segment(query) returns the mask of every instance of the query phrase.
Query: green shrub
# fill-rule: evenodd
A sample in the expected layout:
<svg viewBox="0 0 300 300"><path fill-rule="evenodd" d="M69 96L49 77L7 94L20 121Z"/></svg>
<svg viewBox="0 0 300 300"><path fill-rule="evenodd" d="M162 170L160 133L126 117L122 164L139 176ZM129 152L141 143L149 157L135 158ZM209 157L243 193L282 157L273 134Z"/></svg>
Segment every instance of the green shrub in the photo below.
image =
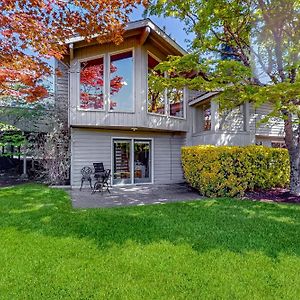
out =
<svg viewBox="0 0 300 300"><path fill-rule="evenodd" d="M209 197L216 196L242 196L246 190L252 190L256 188L260 188L265 189L275 187L286 187L289 183L289 157L286 149L271 148L260 146L233 147L225 146L215 147L217 146L193 146L182 148L182 161L185 177L188 183L202 194Z"/></svg>

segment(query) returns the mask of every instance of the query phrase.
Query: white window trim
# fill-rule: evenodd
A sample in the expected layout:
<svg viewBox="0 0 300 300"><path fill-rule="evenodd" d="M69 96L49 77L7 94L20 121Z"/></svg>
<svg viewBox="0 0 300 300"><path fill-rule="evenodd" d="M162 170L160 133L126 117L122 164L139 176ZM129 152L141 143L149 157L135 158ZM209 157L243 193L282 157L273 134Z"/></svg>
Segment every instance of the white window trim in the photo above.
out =
<svg viewBox="0 0 300 300"><path fill-rule="evenodd" d="M77 82L78 88L77 87L78 94L77 101L77 110L85 112L100 112L119 113L123 113L134 114L135 112L135 65L136 67L135 58L135 49L133 47L111 52L98 55L96 55L86 58L78 59L78 65L76 69L78 74L77 78ZM132 70L132 96L133 94L132 101L132 106L133 110L128 111L114 110L110 110L110 96L109 92L110 88L110 56L113 55L125 52L129 52L130 50L132 53L132 59L133 63ZM94 108L85 109L80 107L81 103L80 98L80 79L81 63L87 62L99 58L103 58L104 72L103 80L104 84L103 83L104 102L103 109L92 109Z"/></svg>
<svg viewBox="0 0 300 300"><path fill-rule="evenodd" d="M114 136L111 139L111 178L112 182L111 182L113 186L119 186L138 185L145 185L154 184L154 138L147 138L128 136L124 137ZM131 142L130 144L131 144L130 154L132 158L131 161L131 183L129 184L113 184L114 162L114 140L127 140ZM134 183L134 173L134 140L140 140L151 141L151 182L145 183Z"/></svg>
<svg viewBox="0 0 300 300"><path fill-rule="evenodd" d="M206 134L214 132L212 129L212 109L211 107L212 103L210 99L207 99L209 100L206 100L202 103L198 103L200 104L196 105L193 111L193 130L192 128L193 136L194 136L202 134ZM208 130L204 130L205 122L204 109L203 109L205 105L206 105L209 104L211 113L211 128ZM200 125L197 122L198 117L197 114L196 110L200 110L199 109L201 110L201 121L203 126L201 128L197 127Z"/></svg>
<svg viewBox="0 0 300 300"><path fill-rule="evenodd" d="M148 108L149 106L149 94L148 77L148 55L149 55L154 59L160 63L162 60L158 58L158 57L151 53L152 52L147 51L147 55L146 64L147 62L146 69L146 75L147 73L146 80L146 92L147 90L146 96L146 100L147 114L153 115L156 116L167 116L166 111L166 103L165 104L164 111L164 113L162 114L153 112L149 112ZM165 99L165 95L164 97L164 103L165 101L166 102Z"/></svg>
<svg viewBox="0 0 300 300"><path fill-rule="evenodd" d="M106 106L107 110L105 110L109 113L128 113L130 114L135 113L136 109L135 108L135 100L136 96L135 87L135 68L136 66L135 51L134 47L130 47L132 48L128 48L117 51L110 52L106 54L107 56L107 64L105 64L105 65L107 69L106 75L107 73L107 82L105 95L107 98L107 104ZM109 91L110 91L110 69L111 57L112 55L124 53L131 51L132 53L132 63L133 61L132 68L132 100L131 98L132 104L132 110L128 111L120 110L111 110L110 107L110 103L111 99Z"/></svg>
<svg viewBox="0 0 300 300"><path fill-rule="evenodd" d="M149 93L148 82L148 55L149 55L160 63L162 60L157 57L149 51L147 51L147 75L146 86L147 92L146 96L147 102L146 100L147 106L147 114L155 116L166 117L182 120L186 120L186 114L187 116L186 107L186 103L187 103L186 99L187 95L187 91L186 88L181 89L183 92L183 117L174 116L170 115L170 104L169 100L167 96L168 92L166 88L163 93L164 95L164 103L165 107L164 110L164 114L161 114L153 112L149 112L148 108L149 106L149 98L148 91ZM166 73L165 71L164 77L166 77Z"/></svg>
<svg viewBox="0 0 300 300"><path fill-rule="evenodd" d="M186 106L187 100L187 88L185 87L182 89L181 89L183 92L183 117L177 116L175 116L169 115L170 119L171 118L177 119L184 120L186 119L187 111L186 113L187 108L187 104ZM168 106L171 106L168 104L170 104L167 98Z"/></svg>
<svg viewBox="0 0 300 300"><path fill-rule="evenodd" d="M106 110L106 100L105 102L106 94L106 90L105 85L106 87L105 72L106 74L105 54L100 54L102 55L96 55L88 58L78 59L78 65L76 69L78 74L77 79L78 88L77 89L78 93L77 102L77 110L80 111L100 112L102 112ZM81 88L80 83L81 67L81 63L87 62L92 60L99 59L99 58L103 58L103 63L104 67L103 74L103 94L104 92L103 100L104 104L103 105L103 109L85 109L80 107L81 103L80 98L80 90Z"/></svg>

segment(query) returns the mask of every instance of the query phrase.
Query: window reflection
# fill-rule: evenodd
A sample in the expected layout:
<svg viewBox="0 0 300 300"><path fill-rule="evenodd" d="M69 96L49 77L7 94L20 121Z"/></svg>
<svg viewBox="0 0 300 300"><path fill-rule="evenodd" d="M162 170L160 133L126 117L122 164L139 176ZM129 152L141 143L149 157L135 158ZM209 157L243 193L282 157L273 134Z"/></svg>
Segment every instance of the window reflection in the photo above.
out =
<svg viewBox="0 0 300 300"><path fill-rule="evenodd" d="M133 59L132 50L127 52L121 53L110 56L110 110L118 111L131 112L134 110L133 107Z"/></svg>
<svg viewBox="0 0 300 300"><path fill-rule="evenodd" d="M204 126L203 130L206 131L212 130L211 129L211 106L210 102L204 105L203 106L203 110Z"/></svg>
<svg viewBox="0 0 300 300"><path fill-rule="evenodd" d="M81 63L80 74L80 108L85 109L95 109L104 110L104 83L103 76L104 70L103 57L96 59Z"/></svg>
<svg viewBox="0 0 300 300"><path fill-rule="evenodd" d="M184 116L184 101L183 90L182 90L173 89L168 91L168 95L170 114L172 116L174 116L183 118Z"/></svg>
<svg viewBox="0 0 300 300"><path fill-rule="evenodd" d="M158 76L163 76L157 72L153 71L154 67L160 63L150 55L148 53L148 112L153 113L161 114L165 114L166 110L165 109L165 101L164 92L157 92L151 89L152 82L151 81L151 75Z"/></svg>

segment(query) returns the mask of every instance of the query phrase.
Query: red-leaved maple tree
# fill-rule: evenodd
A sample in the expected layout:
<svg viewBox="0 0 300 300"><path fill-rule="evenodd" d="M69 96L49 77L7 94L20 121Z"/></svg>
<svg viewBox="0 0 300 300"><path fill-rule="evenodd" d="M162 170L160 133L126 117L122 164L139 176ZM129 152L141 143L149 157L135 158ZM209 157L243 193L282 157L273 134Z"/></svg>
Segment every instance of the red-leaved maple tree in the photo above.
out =
<svg viewBox="0 0 300 300"><path fill-rule="evenodd" d="M104 68L103 63L91 65L87 65L82 68L80 72L80 107L86 109L104 109L104 103ZM119 91L123 86L123 77L116 75L110 81L110 95L113 95L119 92ZM110 74L117 72L117 67L110 63ZM116 102L111 101L110 108L116 107Z"/></svg>
<svg viewBox="0 0 300 300"><path fill-rule="evenodd" d="M88 40L97 35L98 43L110 42L121 43L125 25L128 20L128 16L135 6L141 4L147 5L147 0L22 0L0 0L0 96L15 96L25 98L29 103L47 96L47 91L41 83L41 79L51 74L52 70L46 60L52 57L60 60L66 52L65 40L73 36L80 35Z"/></svg>

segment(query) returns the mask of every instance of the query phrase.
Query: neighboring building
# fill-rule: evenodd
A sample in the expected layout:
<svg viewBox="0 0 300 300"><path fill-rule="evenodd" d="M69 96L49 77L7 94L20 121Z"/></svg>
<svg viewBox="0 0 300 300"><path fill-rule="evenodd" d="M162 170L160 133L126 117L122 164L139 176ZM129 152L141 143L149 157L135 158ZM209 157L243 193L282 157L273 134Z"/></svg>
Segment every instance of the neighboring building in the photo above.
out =
<svg viewBox="0 0 300 300"><path fill-rule="evenodd" d="M71 186L79 186L81 177L80 171L83 166L91 166L95 162L103 162L105 167L112 170L112 184L167 183L175 183L184 181L181 164L181 147L185 145L210 144L219 145L244 145L258 143L269 145L283 142L283 124L272 122L256 128L256 124L271 108L266 106L256 109L248 103L229 112L220 114L215 100L217 93L202 93L185 90L173 90L158 94L149 91L147 86L148 71L169 55L182 55L186 53L180 46L148 19L129 23L126 28L123 44L117 45L111 43L99 45L96 41L88 43L79 37L69 41L70 55L65 57L64 64L58 63L64 70L64 76L57 78L57 97L68 99L69 113L69 125L71 129ZM71 66L68 70L65 65Z"/></svg>

